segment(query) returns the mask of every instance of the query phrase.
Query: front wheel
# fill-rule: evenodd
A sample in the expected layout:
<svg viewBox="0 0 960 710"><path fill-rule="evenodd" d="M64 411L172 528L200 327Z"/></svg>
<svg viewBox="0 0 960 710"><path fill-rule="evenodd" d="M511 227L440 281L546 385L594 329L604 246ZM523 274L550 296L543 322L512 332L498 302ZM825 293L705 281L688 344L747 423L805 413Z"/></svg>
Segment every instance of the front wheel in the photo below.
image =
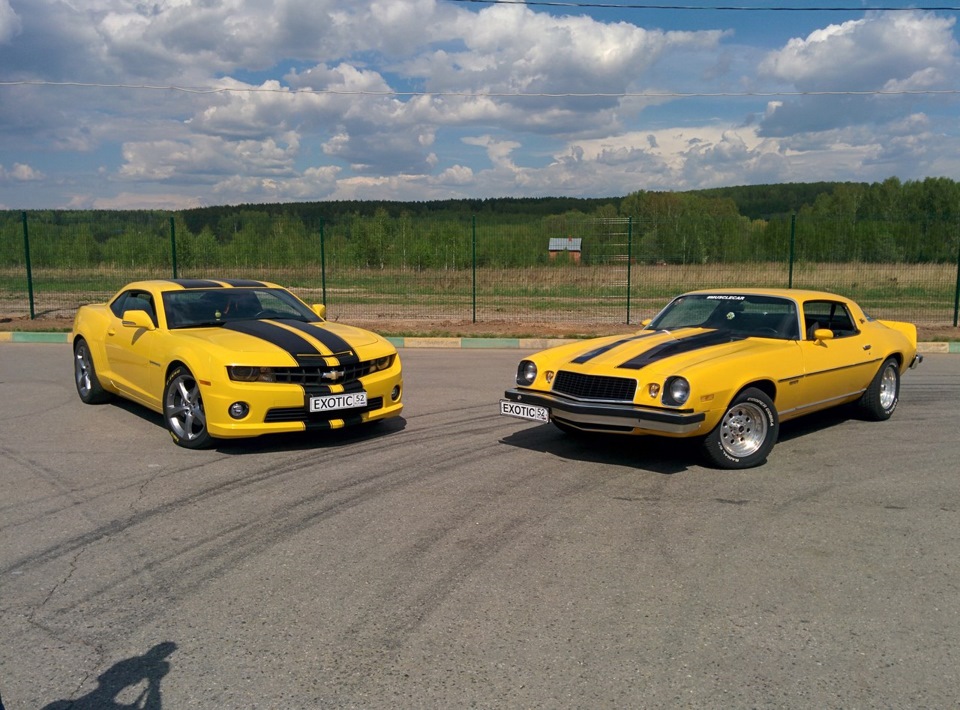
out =
<svg viewBox="0 0 960 710"><path fill-rule="evenodd" d="M861 397L858 403L858 408L865 418L875 421L883 421L890 418L897 406L899 398L900 378L899 366L895 358L890 357L885 361L867 389Z"/></svg>
<svg viewBox="0 0 960 710"><path fill-rule="evenodd" d="M80 399L86 404L100 404L111 400L111 395L102 386L97 375L89 346L83 338L77 338L74 345L74 360L75 382Z"/></svg>
<svg viewBox="0 0 960 710"><path fill-rule="evenodd" d="M779 419L772 400L762 390L749 388L739 393L731 403L718 424L703 440L703 450L708 461L719 468L728 469L744 469L756 466L764 462L777 440L779 431Z"/></svg>
<svg viewBox="0 0 960 710"><path fill-rule="evenodd" d="M175 443L188 449L199 449L207 446L213 441L207 430L205 413L198 383L189 370L183 366L179 366L170 373L165 386L163 399L164 411L164 421Z"/></svg>

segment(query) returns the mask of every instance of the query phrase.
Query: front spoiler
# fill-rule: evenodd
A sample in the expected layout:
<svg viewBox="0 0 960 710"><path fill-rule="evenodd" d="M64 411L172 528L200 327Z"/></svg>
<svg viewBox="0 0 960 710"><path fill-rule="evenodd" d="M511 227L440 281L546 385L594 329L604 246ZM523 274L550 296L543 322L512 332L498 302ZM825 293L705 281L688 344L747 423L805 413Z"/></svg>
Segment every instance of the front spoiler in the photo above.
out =
<svg viewBox="0 0 960 710"><path fill-rule="evenodd" d="M579 428L588 430L641 429L649 432L682 435L698 432L706 416L704 412L676 411L648 408L630 404L603 403L592 401L587 402L538 391L511 389L504 392L504 397L510 401L548 408L551 418L568 422Z"/></svg>

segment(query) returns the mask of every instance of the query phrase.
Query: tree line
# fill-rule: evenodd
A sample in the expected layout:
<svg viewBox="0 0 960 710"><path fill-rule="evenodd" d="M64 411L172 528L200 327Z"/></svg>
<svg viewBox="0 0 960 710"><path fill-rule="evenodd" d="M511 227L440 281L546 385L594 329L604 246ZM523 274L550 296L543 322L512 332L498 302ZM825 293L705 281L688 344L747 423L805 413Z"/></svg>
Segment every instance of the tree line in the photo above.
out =
<svg viewBox="0 0 960 710"><path fill-rule="evenodd" d="M799 261L956 263L960 238L960 184L944 177L905 182L892 178L879 183L823 183L746 186L683 192L638 191L616 198L509 198L407 202L353 201L221 206L179 211L48 210L0 213L0 266L15 267L25 263L27 242L34 265L59 268L109 265L116 268L171 267L174 257L182 268L294 267L326 261L332 266L364 268L461 269L472 265L503 268L571 263L570 255L551 255L546 247L551 237L569 237L581 240L580 264L618 263L628 258L641 263L714 263L788 260L791 254Z"/></svg>

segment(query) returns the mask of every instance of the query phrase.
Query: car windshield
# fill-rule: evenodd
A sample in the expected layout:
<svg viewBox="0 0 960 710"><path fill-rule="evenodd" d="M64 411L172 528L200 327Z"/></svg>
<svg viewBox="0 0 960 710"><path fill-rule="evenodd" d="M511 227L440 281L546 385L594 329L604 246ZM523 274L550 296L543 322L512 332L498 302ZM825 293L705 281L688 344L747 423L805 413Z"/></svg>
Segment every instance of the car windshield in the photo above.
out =
<svg viewBox="0 0 960 710"><path fill-rule="evenodd" d="M319 317L291 294L283 289L265 288L243 288L189 289L162 293L168 328L218 327L228 322L242 320L290 319L308 322L318 321Z"/></svg>
<svg viewBox="0 0 960 710"><path fill-rule="evenodd" d="M695 294L681 296L672 301L647 327L658 330L671 330L689 327L707 328L739 335L786 339L799 339L800 333L796 303L790 299L771 296L747 294Z"/></svg>

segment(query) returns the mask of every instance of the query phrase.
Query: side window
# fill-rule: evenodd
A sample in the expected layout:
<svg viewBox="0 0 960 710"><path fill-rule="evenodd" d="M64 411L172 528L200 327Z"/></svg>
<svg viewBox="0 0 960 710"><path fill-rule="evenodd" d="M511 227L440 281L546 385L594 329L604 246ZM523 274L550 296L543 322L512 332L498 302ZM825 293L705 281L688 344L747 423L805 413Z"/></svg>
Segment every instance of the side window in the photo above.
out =
<svg viewBox="0 0 960 710"><path fill-rule="evenodd" d="M110 304L110 308L116 317L121 318L125 311L134 310L141 310L146 312L150 317L155 327L157 323L156 311L153 302L153 298L150 293L143 291L132 290L123 293Z"/></svg>
<svg viewBox="0 0 960 710"><path fill-rule="evenodd" d="M844 304L831 301L809 301L804 304L804 315L806 339L813 340L813 332L817 329L823 328L831 330L836 338L847 337L857 334L858 331L848 310Z"/></svg>

